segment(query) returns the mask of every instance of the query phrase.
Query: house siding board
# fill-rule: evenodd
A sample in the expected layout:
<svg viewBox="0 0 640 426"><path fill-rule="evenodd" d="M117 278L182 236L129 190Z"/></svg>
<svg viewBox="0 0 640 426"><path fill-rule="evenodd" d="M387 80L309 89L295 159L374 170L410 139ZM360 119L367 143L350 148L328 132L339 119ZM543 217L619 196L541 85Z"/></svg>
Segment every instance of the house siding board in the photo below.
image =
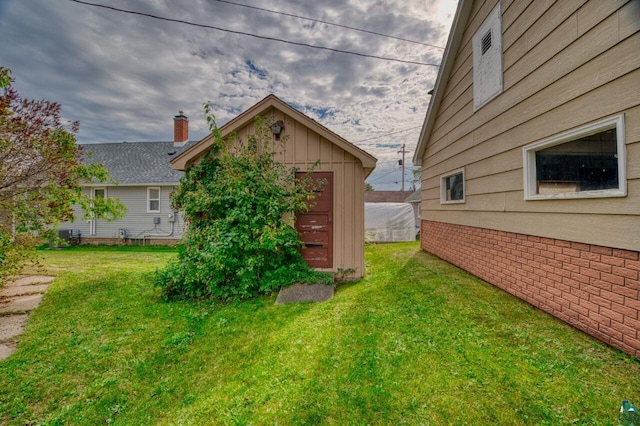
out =
<svg viewBox="0 0 640 426"><path fill-rule="evenodd" d="M177 215L173 235L168 235L171 230L171 225L168 220L168 215L171 211L170 206L170 196L173 186L161 186L160 212L147 213L147 186L124 186L122 187L107 187L107 196L119 199L121 203L127 206L128 210L124 218L116 221L96 220L96 235L90 235L90 226L88 221L82 219L82 213L76 208L76 215L77 219L73 222L64 223L59 229L70 229L81 232L82 240L86 242L91 239L118 239L120 229L125 229L129 238L164 239L181 239L184 225L181 213ZM157 226L153 224L153 217L160 217L161 223ZM89 190L84 191L88 194Z"/></svg>

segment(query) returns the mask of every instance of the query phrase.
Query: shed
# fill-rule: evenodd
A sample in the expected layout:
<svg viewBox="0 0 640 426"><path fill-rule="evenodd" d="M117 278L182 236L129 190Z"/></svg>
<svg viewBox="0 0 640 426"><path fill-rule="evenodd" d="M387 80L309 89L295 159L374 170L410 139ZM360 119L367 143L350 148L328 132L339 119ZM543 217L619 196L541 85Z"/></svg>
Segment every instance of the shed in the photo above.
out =
<svg viewBox="0 0 640 426"><path fill-rule="evenodd" d="M241 138L253 132L255 116L267 117L275 122L281 121L283 126L282 135L285 147L276 159L302 172L313 169L315 177L328 180L313 210L297 217L296 224L304 245L303 256L311 266L321 270L335 272L339 269L356 271L350 276L357 278L364 276L364 199L365 179L375 167L377 159L289 105L274 95L271 94L220 128L223 138L234 132ZM207 136L172 160L171 165L174 169L183 171L200 161L211 149L213 142L212 136Z"/></svg>

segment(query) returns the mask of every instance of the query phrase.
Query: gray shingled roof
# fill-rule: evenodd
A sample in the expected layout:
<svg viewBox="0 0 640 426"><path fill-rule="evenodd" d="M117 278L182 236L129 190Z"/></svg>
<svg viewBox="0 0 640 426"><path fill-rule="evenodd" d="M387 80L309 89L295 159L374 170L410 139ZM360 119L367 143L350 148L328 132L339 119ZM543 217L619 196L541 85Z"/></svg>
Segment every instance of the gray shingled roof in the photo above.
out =
<svg viewBox="0 0 640 426"><path fill-rule="evenodd" d="M178 183L184 172L173 170L170 165L170 160L194 143L188 143L183 147L174 147L174 142L122 142L115 143L82 144L84 151L85 163L89 164L96 163L102 163L108 170L111 177L121 184L145 184Z"/></svg>

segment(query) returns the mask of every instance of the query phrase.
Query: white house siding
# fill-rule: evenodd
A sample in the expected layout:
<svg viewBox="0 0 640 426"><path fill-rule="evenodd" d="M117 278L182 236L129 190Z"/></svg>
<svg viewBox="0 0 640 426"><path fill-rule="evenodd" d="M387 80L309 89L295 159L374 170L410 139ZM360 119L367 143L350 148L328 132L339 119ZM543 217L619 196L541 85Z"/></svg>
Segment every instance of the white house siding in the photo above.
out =
<svg viewBox="0 0 640 426"><path fill-rule="evenodd" d="M182 236L184 228L184 221L180 212L175 215L176 220L172 227L168 217L173 211L170 206L170 194L175 186L148 185L150 186L107 186L107 196L119 199L128 209L124 218L115 221L97 220L95 226L95 235L91 235L91 229L90 222L82 218L82 212L76 207L76 218L74 222L67 222L60 226L60 230L73 230L74 234L80 231L82 242L86 243L93 240L112 244L114 239L119 239L121 229L125 229L128 240L140 242L143 240L151 242L155 240L179 240ZM147 188L160 186L160 212L147 213ZM156 225L153 221L155 217L160 217L160 223ZM85 194L89 194L91 189L86 187Z"/></svg>

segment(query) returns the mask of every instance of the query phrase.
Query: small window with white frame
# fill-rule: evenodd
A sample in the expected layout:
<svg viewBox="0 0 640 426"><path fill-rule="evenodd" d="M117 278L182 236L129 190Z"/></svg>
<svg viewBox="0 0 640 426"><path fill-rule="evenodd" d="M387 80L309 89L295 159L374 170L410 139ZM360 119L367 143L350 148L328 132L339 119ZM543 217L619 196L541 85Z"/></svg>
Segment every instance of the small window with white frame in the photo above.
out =
<svg viewBox="0 0 640 426"><path fill-rule="evenodd" d="M160 213L160 187L148 187L147 190L147 213Z"/></svg>
<svg viewBox="0 0 640 426"><path fill-rule="evenodd" d="M627 193L625 164L626 160L624 134L624 115L618 115L564 133L523 147L524 173L524 195L526 200L583 198L624 197Z"/></svg>
<svg viewBox="0 0 640 426"><path fill-rule="evenodd" d="M440 180L441 196L441 204L461 203L465 203L465 187L464 168L461 168L441 176Z"/></svg>

